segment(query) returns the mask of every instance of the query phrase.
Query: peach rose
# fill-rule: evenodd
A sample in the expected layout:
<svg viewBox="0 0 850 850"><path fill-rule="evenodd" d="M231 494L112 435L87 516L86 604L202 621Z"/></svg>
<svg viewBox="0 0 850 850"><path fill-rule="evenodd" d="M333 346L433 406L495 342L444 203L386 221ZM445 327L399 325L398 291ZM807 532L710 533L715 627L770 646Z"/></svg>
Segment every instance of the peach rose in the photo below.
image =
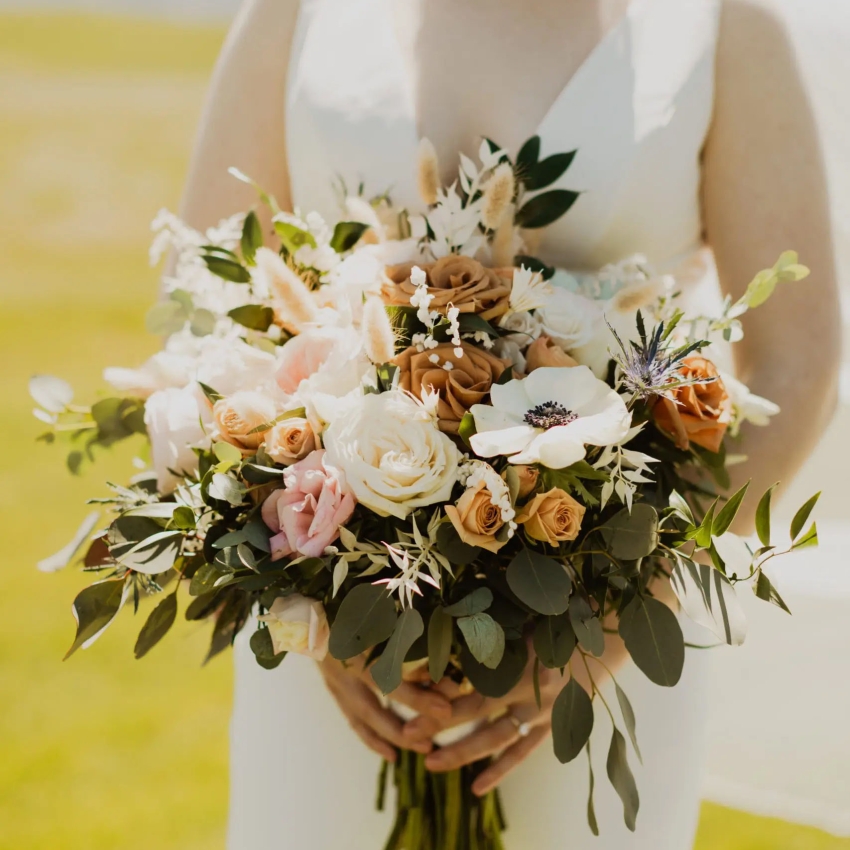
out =
<svg viewBox="0 0 850 850"><path fill-rule="evenodd" d="M278 362L277 383L283 391L289 394L295 393L301 382L316 373L326 362L340 341L341 331L334 327L310 328L287 342L280 350Z"/></svg>
<svg viewBox="0 0 850 850"><path fill-rule="evenodd" d="M517 497L521 499L526 497L536 488L539 478L539 471L536 467L524 465L514 465L510 467L516 472L519 479L519 489Z"/></svg>
<svg viewBox="0 0 850 850"><path fill-rule="evenodd" d="M552 488L546 492L537 495L521 509L516 518L516 522L525 526L526 533L532 538L556 546L559 542L575 540L578 536L586 508L560 488Z"/></svg>
<svg viewBox="0 0 850 850"><path fill-rule="evenodd" d="M731 419L732 407L728 393L714 364L702 356L695 355L684 359L679 373L685 379L714 379L709 382L681 386L671 391L672 398L661 397L653 408L653 418L656 425L671 436L679 449L687 450L691 442L713 452L718 452Z"/></svg>
<svg viewBox="0 0 850 850"><path fill-rule="evenodd" d="M528 347L525 356L527 365L526 370L528 374L540 367L572 367L579 366L578 362L557 345L551 338L543 334Z"/></svg>
<svg viewBox="0 0 850 850"><path fill-rule="evenodd" d="M491 386L508 366L506 362L483 350L463 342L461 346L463 356L457 357L454 344L444 343L420 353L414 346L409 348L399 354L393 362L400 368L399 388L410 392L421 400L433 388L439 395L437 410L439 429L450 434L458 434L459 422L472 405L483 403L490 391ZM444 364L450 364L450 369L444 368Z"/></svg>
<svg viewBox="0 0 850 850"><path fill-rule="evenodd" d="M444 314L451 304L462 313L476 313L488 321L499 317L508 311L513 273L513 268L489 269L470 257L451 254L433 263L408 263L387 267L383 290L384 299L388 304L405 306L410 304L410 298L417 291L410 278L413 267L417 266L426 274L428 292L434 296L429 308Z"/></svg>
<svg viewBox="0 0 850 850"><path fill-rule="evenodd" d="M288 466L304 458L317 448L317 441L311 425L306 419L298 417L292 417L276 424L265 436L264 449L275 462Z"/></svg>
<svg viewBox="0 0 850 850"><path fill-rule="evenodd" d="M474 486L467 489L455 505L445 505L445 512L463 542L469 545L481 547L491 552L496 552L506 543L495 540L495 536L504 524L500 509L493 504L491 494L483 481L478 481Z"/></svg>
<svg viewBox="0 0 850 850"><path fill-rule="evenodd" d="M265 623L268 627L275 655L284 652L293 652L305 655L318 661L323 660L327 654L330 628L321 602L296 594L284 597L280 597L273 602L268 614L259 616L258 620Z"/></svg>
<svg viewBox="0 0 850 850"><path fill-rule="evenodd" d="M293 554L315 557L321 556L327 547L337 539L340 527L350 518L355 506L355 499L347 486L342 472L325 461L325 450L319 450L284 470L284 488L276 490L266 499L261 508L262 519L275 535L270 540L272 560L278 560Z"/></svg>
<svg viewBox="0 0 850 850"><path fill-rule="evenodd" d="M213 407L213 418L218 438L233 445L245 453L253 453L264 442L268 428L252 433L256 429L274 420L276 413L274 402L261 393L249 391L242 391L217 401Z"/></svg>

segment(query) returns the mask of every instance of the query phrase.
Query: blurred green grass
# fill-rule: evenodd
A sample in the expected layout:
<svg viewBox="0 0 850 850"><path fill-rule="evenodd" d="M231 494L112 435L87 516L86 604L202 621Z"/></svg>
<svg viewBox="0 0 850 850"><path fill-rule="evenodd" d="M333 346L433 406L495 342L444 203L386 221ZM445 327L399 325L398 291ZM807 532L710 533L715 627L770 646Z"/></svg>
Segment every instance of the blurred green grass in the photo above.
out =
<svg viewBox="0 0 850 850"><path fill-rule="evenodd" d="M207 631L184 623L142 662L132 661L132 644L140 623L127 613L95 647L63 665L60 660L73 636L70 600L85 581L75 569L49 577L35 572L34 561L63 546L86 512L84 498L103 493L103 479L124 480L130 471L128 450L107 458L81 480L61 471L61 450L32 442L39 426L31 416L25 384L31 373L51 372L69 379L85 399L101 389L100 371L104 365L134 365L158 344L143 331L143 313L156 292L156 276L145 263L149 221L163 203L175 209L208 74L223 36L221 30L90 16L0 14L0 116L0 363L0 428L4 447L0 462L0 513L5 541L0 616L0 845L3 850L142 850L210 850L223 847L227 799L227 730L232 672L226 656L199 670ZM850 843L809 830L705 805L697 850L845 850Z"/></svg>

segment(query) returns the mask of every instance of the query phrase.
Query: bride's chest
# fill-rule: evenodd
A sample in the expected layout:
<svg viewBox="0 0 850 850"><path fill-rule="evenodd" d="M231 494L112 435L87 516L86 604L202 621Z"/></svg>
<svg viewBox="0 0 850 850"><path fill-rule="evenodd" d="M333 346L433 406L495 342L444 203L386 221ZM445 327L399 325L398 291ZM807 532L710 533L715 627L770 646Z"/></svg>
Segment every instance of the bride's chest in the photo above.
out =
<svg viewBox="0 0 850 850"><path fill-rule="evenodd" d="M473 154L483 134L514 150L536 130L550 106L606 36L624 17L630 0L407 0L387 6L388 23L400 50L404 72L409 84L419 134L432 140L443 162L453 162L458 151Z"/></svg>

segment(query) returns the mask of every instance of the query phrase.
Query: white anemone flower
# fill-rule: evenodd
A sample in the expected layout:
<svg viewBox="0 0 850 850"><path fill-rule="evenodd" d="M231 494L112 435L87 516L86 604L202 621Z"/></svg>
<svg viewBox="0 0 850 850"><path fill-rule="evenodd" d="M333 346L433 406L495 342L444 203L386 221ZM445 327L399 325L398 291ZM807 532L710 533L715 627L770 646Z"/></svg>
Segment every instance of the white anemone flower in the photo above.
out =
<svg viewBox="0 0 850 850"><path fill-rule="evenodd" d="M471 447L480 457L508 456L511 463L524 464L540 463L551 469L560 469L571 465L585 458L585 445L604 446L616 444L626 436L631 425L631 416L622 398L604 382L596 378L587 366L572 367L546 367L537 369L524 378L491 387L491 405L474 405L471 409L477 431L471 438Z"/></svg>

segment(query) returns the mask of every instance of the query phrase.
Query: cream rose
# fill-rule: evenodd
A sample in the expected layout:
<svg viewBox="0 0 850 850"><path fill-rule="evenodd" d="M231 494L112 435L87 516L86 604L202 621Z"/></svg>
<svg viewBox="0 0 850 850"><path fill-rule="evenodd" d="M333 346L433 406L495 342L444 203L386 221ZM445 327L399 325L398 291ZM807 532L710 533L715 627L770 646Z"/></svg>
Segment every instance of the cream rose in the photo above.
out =
<svg viewBox="0 0 850 850"><path fill-rule="evenodd" d="M446 505L445 510L446 514L463 542L473 546L481 547L491 552L497 552L507 541L496 541L496 535L504 524L499 507L494 504L492 496L484 481L480 481L466 490L455 505Z"/></svg>
<svg viewBox="0 0 850 850"><path fill-rule="evenodd" d="M280 597L274 601L268 614L259 616L258 620L267 625L275 654L283 652L293 652L304 655L319 661L323 660L327 654L329 635L329 626L323 606L319 601L296 594L286 597Z"/></svg>
<svg viewBox="0 0 850 850"><path fill-rule="evenodd" d="M575 540L578 536L586 508L560 488L552 488L546 492L537 495L526 505L521 510L516 519L517 523L524 525L527 534L534 539L556 546L559 542Z"/></svg>
<svg viewBox="0 0 850 850"><path fill-rule="evenodd" d="M358 502L382 516L392 515L403 519L417 508L448 500L457 477L457 469L461 456L453 441L442 432L422 405L401 390L377 394L369 394L351 399L344 410L330 425L323 435L328 462L341 469Z"/></svg>
<svg viewBox="0 0 850 850"><path fill-rule="evenodd" d="M219 400L213 405L213 418L217 437L247 453L255 452L266 438L267 429L250 433L274 420L276 415L275 405L267 396L256 392L244 391Z"/></svg>
<svg viewBox="0 0 850 850"><path fill-rule="evenodd" d="M268 455L276 462L288 466L304 458L317 448L317 439L311 426L305 418L293 417L282 421L277 424L269 431L265 433L264 448Z"/></svg>

